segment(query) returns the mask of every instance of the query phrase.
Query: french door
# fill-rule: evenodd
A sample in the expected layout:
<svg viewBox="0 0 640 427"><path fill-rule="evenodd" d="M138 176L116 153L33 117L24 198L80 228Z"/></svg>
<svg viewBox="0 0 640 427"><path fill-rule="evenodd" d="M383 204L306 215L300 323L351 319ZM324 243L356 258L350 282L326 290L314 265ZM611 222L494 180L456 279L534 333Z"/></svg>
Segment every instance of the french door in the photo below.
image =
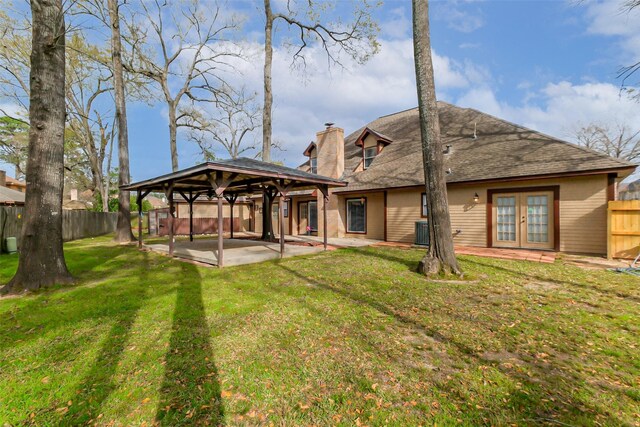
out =
<svg viewBox="0 0 640 427"><path fill-rule="evenodd" d="M304 202L300 202L298 206L298 234L313 234L317 233L318 222L317 209L317 201L306 201Z"/></svg>
<svg viewBox="0 0 640 427"><path fill-rule="evenodd" d="M492 240L495 247L529 248L538 249L552 249L554 245L554 217L553 192L549 191L539 192L503 193L493 194L493 224L492 228L493 232Z"/></svg>

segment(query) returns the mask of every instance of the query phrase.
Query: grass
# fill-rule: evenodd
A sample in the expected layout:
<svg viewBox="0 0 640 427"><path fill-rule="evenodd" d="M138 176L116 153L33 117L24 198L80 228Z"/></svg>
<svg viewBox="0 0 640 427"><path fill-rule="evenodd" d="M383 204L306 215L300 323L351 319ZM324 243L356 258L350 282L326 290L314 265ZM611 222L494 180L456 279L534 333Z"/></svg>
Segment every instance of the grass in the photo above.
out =
<svg viewBox="0 0 640 427"><path fill-rule="evenodd" d="M384 248L343 250L221 270L200 267L110 243L108 237L67 243L66 260L78 283L25 297L0 299L0 425L257 425L487 425L640 425L640 279L604 271L588 271L557 262L553 265L460 256L462 268L478 280L466 283L431 283L413 271L423 251ZM0 256L0 282L8 281L17 267L16 256Z"/></svg>

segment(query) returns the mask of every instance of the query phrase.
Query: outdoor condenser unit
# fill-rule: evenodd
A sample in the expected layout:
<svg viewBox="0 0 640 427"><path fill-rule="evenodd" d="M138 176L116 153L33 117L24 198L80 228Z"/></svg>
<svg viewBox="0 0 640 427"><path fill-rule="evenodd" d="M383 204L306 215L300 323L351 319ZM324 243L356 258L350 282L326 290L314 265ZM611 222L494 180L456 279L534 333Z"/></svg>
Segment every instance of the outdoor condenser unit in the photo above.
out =
<svg viewBox="0 0 640 427"><path fill-rule="evenodd" d="M429 246L429 232L428 221L415 221L415 245L420 246Z"/></svg>

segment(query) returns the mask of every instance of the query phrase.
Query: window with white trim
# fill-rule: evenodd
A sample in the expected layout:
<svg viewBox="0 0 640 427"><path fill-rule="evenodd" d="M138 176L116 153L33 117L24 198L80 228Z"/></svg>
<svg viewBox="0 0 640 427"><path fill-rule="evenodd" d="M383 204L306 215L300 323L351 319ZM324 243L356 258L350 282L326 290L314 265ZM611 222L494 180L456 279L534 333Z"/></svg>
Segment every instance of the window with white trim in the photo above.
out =
<svg viewBox="0 0 640 427"><path fill-rule="evenodd" d="M310 160L310 172L314 174L317 174L317 158L315 157L311 157Z"/></svg>
<svg viewBox="0 0 640 427"><path fill-rule="evenodd" d="M283 205L284 218L289 216L289 201L285 201Z"/></svg>
<svg viewBox="0 0 640 427"><path fill-rule="evenodd" d="M376 156L378 150L376 146L372 146L374 147L369 147L364 149L364 168L367 169L370 165Z"/></svg>
<svg viewBox="0 0 640 427"><path fill-rule="evenodd" d="M346 201L347 219L347 232L352 233L366 233L366 198L359 198L357 199L349 199Z"/></svg>

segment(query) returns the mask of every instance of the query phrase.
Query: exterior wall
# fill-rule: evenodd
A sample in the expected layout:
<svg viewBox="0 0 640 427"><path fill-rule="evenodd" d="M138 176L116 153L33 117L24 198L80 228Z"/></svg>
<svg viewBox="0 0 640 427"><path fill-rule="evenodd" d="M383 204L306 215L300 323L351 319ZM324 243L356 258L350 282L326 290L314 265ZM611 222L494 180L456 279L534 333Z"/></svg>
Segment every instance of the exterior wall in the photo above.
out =
<svg viewBox="0 0 640 427"><path fill-rule="evenodd" d="M607 175L590 176L545 180L517 181L506 183L471 185L452 185L448 187L449 205L455 244L485 247L487 242L486 206L488 189L516 188L560 185L560 251L567 252L606 254ZM419 188L405 190L389 190L387 198L387 240L410 243L414 242L414 222L421 219L421 196L422 192ZM480 197L479 203L475 203L472 198L476 192ZM378 216L382 217L383 213L379 211Z"/></svg>
<svg viewBox="0 0 640 427"><path fill-rule="evenodd" d="M332 237L365 238L370 239L384 240L385 235L384 212L384 192L377 192L375 193L369 193L342 195L331 198L337 201L339 216L339 226L337 231L337 235L328 235ZM346 230L346 199L356 199L366 197L366 233L348 233Z"/></svg>
<svg viewBox="0 0 640 427"><path fill-rule="evenodd" d="M218 209L217 206L217 202L195 202L193 206L193 218L217 218ZM251 226L250 221L250 205L243 203L234 203L234 218L240 218L240 231L249 231ZM189 207L188 203L176 203L176 218L189 218ZM230 218L230 207L226 202L223 206L223 218Z"/></svg>

